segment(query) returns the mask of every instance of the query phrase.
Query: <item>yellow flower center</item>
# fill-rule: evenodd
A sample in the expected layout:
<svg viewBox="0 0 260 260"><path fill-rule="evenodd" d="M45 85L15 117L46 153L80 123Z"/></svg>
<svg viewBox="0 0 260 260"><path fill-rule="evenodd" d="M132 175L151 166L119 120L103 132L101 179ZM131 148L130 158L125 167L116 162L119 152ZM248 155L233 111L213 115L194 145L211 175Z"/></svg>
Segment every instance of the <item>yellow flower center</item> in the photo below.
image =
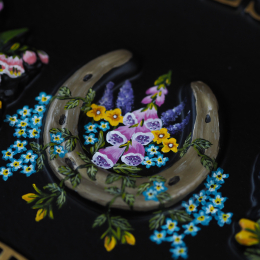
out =
<svg viewBox="0 0 260 260"><path fill-rule="evenodd" d="M18 134L19 133L21 136L24 132L24 130L19 130Z"/></svg>
<svg viewBox="0 0 260 260"><path fill-rule="evenodd" d="M189 208L190 211L194 210L195 206L194 205L190 205Z"/></svg>
<svg viewBox="0 0 260 260"><path fill-rule="evenodd" d="M18 145L19 147L23 147L23 143L19 143Z"/></svg>
<svg viewBox="0 0 260 260"><path fill-rule="evenodd" d="M15 167L19 165L18 161L17 163L16 161L14 164Z"/></svg>
<svg viewBox="0 0 260 260"><path fill-rule="evenodd" d="M88 138L88 141L91 142L92 140L92 138Z"/></svg>
<svg viewBox="0 0 260 260"><path fill-rule="evenodd" d="M210 212L213 212L215 208L212 206L210 208Z"/></svg>
<svg viewBox="0 0 260 260"><path fill-rule="evenodd" d="M60 153L62 151L59 149L57 149L57 152Z"/></svg>
<svg viewBox="0 0 260 260"><path fill-rule="evenodd" d="M41 120L38 119L36 119L35 122L37 123Z"/></svg>
<svg viewBox="0 0 260 260"><path fill-rule="evenodd" d="M46 101L48 99L46 97L42 97L42 101Z"/></svg>
<svg viewBox="0 0 260 260"><path fill-rule="evenodd" d="M211 189L215 189L216 187L216 183L214 186L213 183L210 187Z"/></svg>
<svg viewBox="0 0 260 260"><path fill-rule="evenodd" d="M42 108L38 108L38 111L42 111Z"/></svg>
<svg viewBox="0 0 260 260"><path fill-rule="evenodd" d="M180 241L180 238L177 237L176 239L175 237L175 241L178 242Z"/></svg>
<svg viewBox="0 0 260 260"><path fill-rule="evenodd" d="M25 126L26 124L27 123L23 122L22 121L21 126Z"/></svg>
<svg viewBox="0 0 260 260"><path fill-rule="evenodd" d="M201 202L203 198L202 196L198 198L198 201Z"/></svg>
<svg viewBox="0 0 260 260"><path fill-rule="evenodd" d="M89 126L89 130L92 130L94 128L91 126Z"/></svg>
<svg viewBox="0 0 260 260"><path fill-rule="evenodd" d="M27 167L26 170L27 172L31 171L31 167Z"/></svg>
<svg viewBox="0 0 260 260"><path fill-rule="evenodd" d="M56 142L57 140L61 140L60 139L59 137L55 137Z"/></svg>
<svg viewBox="0 0 260 260"><path fill-rule="evenodd" d="M15 121L15 118L11 117L10 118L9 117L10 121Z"/></svg>
<svg viewBox="0 0 260 260"><path fill-rule="evenodd" d="M154 194L151 192L147 195L152 196Z"/></svg>
<svg viewBox="0 0 260 260"><path fill-rule="evenodd" d="M8 170L4 170L3 173L3 175L8 175Z"/></svg>
<svg viewBox="0 0 260 260"><path fill-rule="evenodd" d="M27 114L27 110L24 110L24 114L26 115Z"/></svg>
<svg viewBox="0 0 260 260"><path fill-rule="evenodd" d="M184 249L180 249L179 252L180 254L184 253Z"/></svg>
<svg viewBox="0 0 260 260"><path fill-rule="evenodd" d="M203 216L201 216L197 218L198 220L202 221L206 218Z"/></svg>
<svg viewBox="0 0 260 260"><path fill-rule="evenodd" d="M152 163L149 159L147 162L147 164L151 164Z"/></svg>
<svg viewBox="0 0 260 260"><path fill-rule="evenodd" d="M175 224L174 223L170 223L168 227L170 229L174 228Z"/></svg>
<svg viewBox="0 0 260 260"><path fill-rule="evenodd" d="M162 158L159 158L158 161L161 162L162 162Z"/></svg>
<svg viewBox="0 0 260 260"><path fill-rule="evenodd" d="M219 198L218 197L215 201L216 204L220 204L221 203L221 199Z"/></svg>
<svg viewBox="0 0 260 260"><path fill-rule="evenodd" d="M38 131L37 130L33 130L33 133L32 133L34 136L38 134Z"/></svg>
<svg viewBox="0 0 260 260"><path fill-rule="evenodd" d="M222 174L218 174L216 177L220 180L222 179Z"/></svg>
<svg viewBox="0 0 260 260"><path fill-rule="evenodd" d="M193 231L193 226L190 226L188 230L191 231Z"/></svg>
<svg viewBox="0 0 260 260"><path fill-rule="evenodd" d="M223 215L222 217L225 221L227 219L228 215L224 214Z"/></svg>
<svg viewBox="0 0 260 260"><path fill-rule="evenodd" d="M27 154L26 159L29 159L33 156L29 155L28 155Z"/></svg>
<svg viewBox="0 0 260 260"><path fill-rule="evenodd" d="M11 154L12 153L8 152L7 151L6 156L11 156Z"/></svg>
<svg viewBox="0 0 260 260"><path fill-rule="evenodd" d="M158 235L157 233L157 238L161 238L162 236L163 235L159 233Z"/></svg>

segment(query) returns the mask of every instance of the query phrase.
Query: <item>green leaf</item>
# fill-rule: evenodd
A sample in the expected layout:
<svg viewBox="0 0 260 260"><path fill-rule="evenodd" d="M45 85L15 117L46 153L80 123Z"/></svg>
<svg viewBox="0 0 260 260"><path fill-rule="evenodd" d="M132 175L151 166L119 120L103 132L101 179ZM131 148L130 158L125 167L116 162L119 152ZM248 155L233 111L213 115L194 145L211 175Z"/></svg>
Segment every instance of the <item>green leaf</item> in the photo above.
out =
<svg viewBox="0 0 260 260"><path fill-rule="evenodd" d="M165 218L164 214L162 213L158 214L157 213L154 217L149 220L149 227L152 231L152 229L157 229L162 225L163 225Z"/></svg>
<svg viewBox="0 0 260 260"><path fill-rule="evenodd" d="M139 195L143 193L145 191L152 186L152 183L148 182L146 183L144 183L138 186L138 191L137 195Z"/></svg>
<svg viewBox="0 0 260 260"><path fill-rule="evenodd" d="M103 214L99 216L95 219L93 226L91 227L94 228L98 226L100 226L104 224L107 218L105 214Z"/></svg>
<svg viewBox="0 0 260 260"><path fill-rule="evenodd" d="M125 185L127 187L131 188L135 188L136 187L135 182L136 184L136 180L132 178L128 177L123 177L123 185Z"/></svg>
<svg viewBox="0 0 260 260"><path fill-rule="evenodd" d="M55 183L50 183L48 184L42 188L46 189L50 190L49 191L53 193L57 192L61 192L61 190L59 186Z"/></svg>
<svg viewBox="0 0 260 260"><path fill-rule="evenodd" d="M109 188L105 188L105 192L106 191L112 195L118 195L122 192L121 191L119 188L115 187L107 187Z"/></svg>
<svg viewBox="0 0 260 260"><path fill-rule="evenodd" d="M75 188L81 183L81 176L79 173L70 178L71 183L74 189Z"/></svg>
<svg viewBox="0 0 260 260"><path fill-rule="evenodd" d="M127 193L123 193L122 195L122 199L131 207L133 207L135 200L135 196L132 194Z"/></svg>
<svg viewBox="0 0 260 260"><path fill-rule="evenodd" d="M86 163L89 164L87 163L91 163L91 160L84 154L80 152L77 152L77 153L82 160Z"/></svg>
<svg viewBox="0 0 260 260"><path fill-rule="evenodd" d="M87 172L88 176L92 181L96 181L97 167L95 165L91 165L91 166L87 168Z"/></svg>
<svg viewBox="0 0 260 260"><path fill-rule="evenodd" d="M213 168L213 163L211 158L205 155L201 157L201 163L207 170L211 171Z"/></svg>
<svg viewBox="0 0 260 260"><path fill-rule="evenodd" d="M95 148L95 152L96 152L101 148L105 146L104 136L103 131L100 131L98 137L98 142L94 144L96 145L94 146Z"/></svg>
<svg viewBox="0 0 260 260"><path fill-rule="evenodd" d="M260 260L260 249L254 248L247 248L244 254L245 254L246 257L251 260Z"/></svg>
<svg viewBox="0 0 260 260"><path fill-rule="evenodd" d="M192 143L192 145L194 144L203 149L207 149L211 147L212 143L211 143L207 140L200 138L195 139Z"/></svg>
<svg viewBox="0 0 260 260"><path fill-rule="evenodd" d="M171 76L172 72L170 71L166 74L162 75L159 77L158 78L158 79L153 83L157 86L161 84L163 84L170 85L171 83Z"/></svg>
<svg viewBox="0 0 260 260"><path fill-rule="evenodd" d="M189 222L193 220L193 218L184 210L171 210L169 211L168 211L172 219L182 223L187 222Z"/></svg>
<svg viewBox="0 0 260 260"><path fill-rule="evenodd" d="M60 174L67 176L73 174L74 174L74 172L70 167L66 166L59 166L58 171Z"/></svg>
<svg viewBox="0 0 260 260"><path fill-rule="evenodd" d="M111 184L116 181L120 180L122 177L122 176L116 174L110 173L109 175L108 173L106 180L106 184Z"/></svg>
<svg viewBox="0 0 260 260"><path fill-rule="evenodd" d="M95 91L94 91L91 89L90 88L84 100L85 103L89 104L89 107L93 101L95 97Z"/></svg>
<svg viewBox="0 0 260 260"><path fill-rule="evenodd" d="M69 88L67 86L63 86L59 89L58 94L59 96L66 97L70 97L71 96L71 92Z"/></svg>
<svg viewBox="0 0 260 260"><path fill-rule="evenodd" d="M181 159L187 152L189 148L190 147L184 147L179 150L180 152L179 156L180 156Z"/></svg>
<svg viewBox="0 0 260 260"><path fill-rule="evenodd" d="M77 99L71 99L71 100L67 102L64 108L66 110L72 109L78 106L79 104L79 100Z"/></svg>
<svg viewBox="0 0 260 260"><path fill-rule="evenodd" d="M0 41L4 44L6 43L15 37L16 37L28 31L28 28L22 28L20 29L12 30L0 33Z"/></svg>
<svg viewBox="0 0 260 260"><path fill-rule="evenodd" d="M58 155L59 154L54 154L54 147L52 147L54 146L50 147L49 152L50 156L50 160L54 160Z"/></svg>
<svg viewBox="0 0 260 260"><path fill-rule="evenodd" d="M42 170L44 165L44 155L41 154L37 159L36 161L37 167L37 172L40 170Z"/></svg>
<svg viewBox="0 0 260 260"><path fill-rule="evenodd" d="M63 189L59 190L61 191L60 195L58 196L56 202L59 209L63 206L66 201L66 193Z"/></svg>
<svg viewBox="0 0 260 260"><path fill-rule="evenodd" d="M72 136L73 138L73 136L70 131L66 128L53 128L48 131L53 134L61 133L62 138L64 138L66 140L70 139Z"/></svg>
<svg viewBox="0 0 260 260"><path fill-rule="evenodd" d="M186 139L184 143L183 148L179 149L180 153L180 155L179 155L181 158L186 154L188 150L191 145L191 132L188 137Z"/></svg>
<svg viewBox="0 0 260 260"><path fill-rule="evenodd" d="M92 109L90 105L85 103L84 102L81 108L81 111L83 111L83 113L86 113Z"/></svg>
<svg viewBox="0 0 260 260"><path fill-rule="evenodd" d="M119 228L123 230L130 230L132 229L131 226L127 220L119 216L114 216L116 217L111 217L111 223L114 227Z"/></svg>
<svg viewBox="0 0 260 260"><path fill-rule="evenodd" d="M160 202L164 202L170 200L171 198L170 194L166 192L161 192L163 193L159 193L157 196L157 197Z"/></svg>
<svg viewBox="0 0 260 260"><path fill-rule="evenodd" d="M77 138L71 138L68 140L67 141L65 145L65 149L69 152L71 152L75 149L77 142Z"/></svg>
<svg viewBox="0 0 260 260"><path fill-rule="evenodd" d="M31 148L34 152L39 154L41 151L41 147L38 143L34 142L31 142L30 144Z"/></svg>
<svg viewBox="0 0 260 260"><path fill-rule="evenodd" d="M153 176L148 179L152 182L154 181L159 182L164 182L167 180L163 177L158 175L154 176Z"/></svg>
<svg viewBox="0 0 260 260"><path fill-rule="evenodd" d="M135 166L131 166L124 164L115 164L113 168L114 171L118 173L131 174L135 174L139 172L140 170L141 172L141 168L139 168Z"/></svg>
<svg viewBox="0 0 260 260"><path fill-rule="evenodd" d="M90 149L90 153L93 155L95 153L95 149L93 145Z"/></svg>

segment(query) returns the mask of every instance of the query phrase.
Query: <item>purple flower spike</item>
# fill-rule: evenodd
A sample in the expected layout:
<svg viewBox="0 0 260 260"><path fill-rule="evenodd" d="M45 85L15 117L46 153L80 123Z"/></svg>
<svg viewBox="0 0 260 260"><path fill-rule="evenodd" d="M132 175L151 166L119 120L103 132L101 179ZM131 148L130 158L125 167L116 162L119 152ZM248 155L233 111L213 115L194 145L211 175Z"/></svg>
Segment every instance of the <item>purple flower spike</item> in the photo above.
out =
<svg viewBox="0 0 260 260"><path fill-rule="evenodd" d="M158 118L156 119L149 119L144 122L144 124L150 131L159 130L162 128L162 120Z"/></svg>
<svg viewBox="0 0 260 260"><path fill-rule="evenodd" d="M137 142L143 145L147 145L148 144L154 139L154 135L150 132L146 133L141 132L137 132L132 136L132 140Z"/></svg>
<svg viewBox="0 0 260 260"><path fill-rule="evenodd" d="M167 127L169 133L172 134L172 135L177 133L183 131L185 127L188 123L190 118L190 111L189 111L185 119L182 119L184 120L180 123L176 123L178 124L171 125Z"/></svg>
<svg viewBox="0 0 260 260"><path fill-rule="evenodd" d="M162 113L161 120L162 118L163 125L169 125L172 121L173 123L180 114L181 116L181 113L183 110L185 106L185 102L186 101L182 102L177 106L172 109L168 110L167 111Z"/></svg>
<svg viewBox="0 0 260 260"><path fill-rule="evenodd" d="M124 154L121 158L122 162L130 166L136 166L140 164L141 164L144 159L145 150L143 146L139 143L135 141L132 141L132 145L130 145L128 150Z"/></svg>
<svg viewBox="0 0 260 260"><path fill-rule="evenodd" d="M113 91L112 91L114 84L113 82L109 82L106 86L106 88L104 92L103 97L98 101L99 105L103 106L108 110L110 110L114 108L113 99Z"/></svg>
<svg viewBox="0 0 260 260"><path fill-rule="evenodd" d="M115 145L117 146L112 146L101 149L97 152L96 152L92 158L92 162L99 167L106 169L112 168L116 163L117 162L124 151L126 147L120 148L119 149L119 145Z"/></svg>
<svg viewBox="0 0 260 260"><path fill-rule="evenodd" d="M126 113L123 119L124 126L125 125L130 126L138 123L138 122L134 114L132 113L128 113L130 112Z"/></svg>
<svg viewBox="0 0 260 260"><path fill-rule="evenodd" d="M106 141L111 144L114 145L120 144L118 145L120 145L125 143L130 140L132 136L135 132L135 128L130 128L127 126L122 126L112 131L109 131L106 136Z"/></svg>
<svg viewBox="0 0 260 260"><path fill-rule="evenodd" d="M122 112L122 115L124 115L132 110L132 108L134 101L134 96L132 87L131 83L127 80L126 79L125 83L120 89L116 103L117 108L120 108Z"/></svg>

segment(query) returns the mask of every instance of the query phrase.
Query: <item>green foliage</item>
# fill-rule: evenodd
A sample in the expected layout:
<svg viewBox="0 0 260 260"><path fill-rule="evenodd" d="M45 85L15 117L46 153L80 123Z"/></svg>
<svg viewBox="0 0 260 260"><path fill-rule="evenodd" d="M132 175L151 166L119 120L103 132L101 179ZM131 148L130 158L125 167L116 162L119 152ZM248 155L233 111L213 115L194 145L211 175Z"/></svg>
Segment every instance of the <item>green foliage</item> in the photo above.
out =
<svg viewBox="0 0 260 260"><path fill-rule="evenodd" d="M148 183L144 183L138 186L138 190L137 195L140 195L145 191L152 186L152 182L146 182Z"/></svg>
<svg viewBox="0 0 260 260"><path fill-rule="evenodd" d="M163 193L160 193L156 196L161 203L165 202L171 199L171 198L170 194L166 192L161 192Z"/></svg>
<svg viewBox="0 0 260 260"><path fill-rule="evenodd" d="M70 167L66 166L59 166L58 170L61 174L66 176L66 178L62 180L65 181L67 179L69 179L73 187L74 188L75 188L79 185L81 181L81 176L79 172L78 174L78 172L71 169Z"/></svg>
<svg viewBox="0 0 260 260"><path fill-rule="evenodd" d="M106 184L111 184L116 181L120 180L122 177L122 176L112 173L110 173L109 175L108 173L106 180Z"/></svg>
<svg viewBox="0 0 260 260"><path fill-rule="evenodd" d="M70 99L72 100L68 101L64 107L65 111L66 110L72 109L78 106L79 104L79 99Z"/></svg>
<svg viewBox="0 0 260 260"><path fill-rule="evenodd" d="M187 222L189 222L193 220L193 218L184 210L170 210L168 211L172 219L182 223Z"/></svg>
<svg viewBox="0 0 260 260"><path fill-rule="evenodd" d="M251 260L260 260L260 249L256 248L247 248L244 254L245 254L246 257Z"/></svg>
<svg viewBox="0 0 260 260"><path fill-rule="evenodd" d="M135 166L131 166L124 164L115 164L113 168L114 171L118 173L123 173L128 175L129 174L135 174L139 172L140 170L141 172L141 168L139 168Z"/></svg>
<svg viewBox="0 0 260 260"><path fill-rule="evenodd" d="M52 193L57 193L57 198L56 203L59 209L61 208L66 201L66 192L55 183L50 183L48 184L42 188L47 189Z"/></svg>
<svg viewBox="0 0 260 260"><path fill-rule="evenodd" d="M38 154L40 154L42 149L42 146L35 142L30 142L31 149L34 150L32 151Z"/></svg>
<svg viewBox="0 0 260 260"><path fill-rule="evenodd" d="M77 153L79 156L86 164L91 163L91 160L84 154L80 152L77 152Z"/></svg>
<svg viewBox="0 0 260 260"><path fill-rule="evenodd" d="M71 96L71 92L69 88L67 86L63 86L59 89L58 94L59 96L64 97L70 97Z"/></svg>
<svg viewBox="0 0 260 260"><path fill-rule="evenodd" d="M95 220L93 225L92 228L96 228L95 227L103 225L107 219L106 215L105 214L101 214L103 215L98 216Z"/></svg>
<svg viewBox="0 0 260 260"><path fill-rule="evenodd" d="M122 192L121 191L119 188L115 187L107 187L109 188L105 188L105 192L106 191L112 195L118 195Z"/></svg>
<svg viewBox="0 0 260 260"><path fill-rule="evenodd" d="M184 143L183 148L179 149L180 155L178 156L182 157L187 153L188 149L191 145L191 132L188 137L186 139Z"/></svg>
<svg viewBox="0 0 260 260"><path fill-rule="evenodd" d="M133 207L135 200L135 196L132 194L127 193L123 193L122 195L122 199L125 200L123 201L129 205L129 207Z"/></svg>
<svg viewBox="0 0 260 260"><path fill-rule="evenodd" d="M52 147L54 146L50 147L49 152L50 156L50 160L55 160L53 159L57 158L58 154L54 154L54 147Z"/></svg>
<svg viewBox="0 0 260 260"><path fill-rule="evenodd" d="M37 167L37 172L40 170L42 170L44 165L44 159L45 159L43 154L39 155L39 156L36 161Z"/></svg>
<svg viewBox="0 0 260 260"><path fill-rule="evenodd" d="M94 146L91 147L90 151L92 155L95 153L101 148L105 146L105 143L103 131L100 131L98 137L98 142L96 142Z"/></svg>
<svg viewBox="0 0 260 260"><path fill-rule="evenodd" d="M87 172L88 176L92 181L96 181L97 168L96 166L92 164L92 165L87 168Z"/></svg>
<svg viewBox="0 0 260 260"><path fill-rule="evenodd" d="M73 136L70 131L66 128L53 128L49 130L50 133L55 134L59 133L60 131L62 138L64 138L66 140L67 140L72 137L73 137Z"/></svg>
<svg viewBox="0 0 260 260"><path fill-rule="evenodd" d="M14 38L28 31L28 28L22 28L20 29L19 29L7 31L0 33L0 43L3 44L7 43L8 42Z"/></svg>
<svg viewBox="0 0 260 260"><path fill-rule="evenodd" d="M149 222L149 227L152 231L152 229L157 229L162 225L163 225L165 218L164 214L160 211L158 212L153 212L155 213L152 213L156 215L150 219Z"/></svg>
<svg viewBox="0 0 260 260"><path fill-rule="evenodd" d="M163 84L170 85L171 83L171 76L172 72L170 71L166 74L162 75L159 77L158 78L158 79L153 83L157 86L161 84Z"/></svg>
<svg viewBox="0 0 260 260"><path fill-rule="evenodd" d="M163 177L158 175L156 175L151 177L148 179L152 182L155 181L160 182L164 182L167 180Z"/></svg>
<svg viewBox="0 0 260 260"><path fill-rule="evenodd" d="M119 216L113 216L115 217L111 217L111 223L115 228L119 228L123 230L130 230L132 229L131 226L127 220Z"/></svg>
<svg viewBox="0 0 260 260"><path fill-rule="evenodd" d="M91 89L90 88L84 100L84 102L81 108L81 110L85 113L86 113L93 108L91 108L91 103L93 102L95 95L95 91L94 91Z"/></svg>
<svg viewBox="0 0 260 260"><path fill-rule="evenodd" d="M201 148L206 149L210 148L212 144L213 143L211 143L207 140L200 138L195 139L192 143L192 145L196 145Z"/></svg>
<svg viewBox="0 0 260 260"><path fill-rule="evenodd" d="M77 138L71 138L66 142L65 147L65 149L69 152L73 151L75 149L77 142Z"/></svg>
<svg viewBox="0 0 260 260"><path fill-rule="evenodd" d="M123 185L130 188L135 188L136 187L135 182L136 184L136 180L134 178L128 177L123 177Z"/></svg>

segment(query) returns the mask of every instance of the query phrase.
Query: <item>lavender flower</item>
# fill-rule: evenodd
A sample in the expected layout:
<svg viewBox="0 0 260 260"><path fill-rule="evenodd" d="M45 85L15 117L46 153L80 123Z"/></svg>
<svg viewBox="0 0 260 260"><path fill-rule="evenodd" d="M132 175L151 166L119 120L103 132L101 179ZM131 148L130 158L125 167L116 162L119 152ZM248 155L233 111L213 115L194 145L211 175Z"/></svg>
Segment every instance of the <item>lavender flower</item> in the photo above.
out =
<svg viewBox="0 0 260 260"><path fill-rule="evenodd" d="M106 88L102 97L99 101L99 105L103 106L108 110L110 110L114 108L113 99L113 91L112 91L114 84L113 82L109 82L106 86Z"/></svg>
<svg viewBox="0 0 260 260"><path fill-rule="evenodd" d="M134 97L133 90L131 84L127 79L125 82L125 83L120 89L117 99L116 104L117 108L120 108L122 112L122 115L124 115L132 110L132 106L134 102Z"/></svg>
<svg viewBox="0 0 260 260"><path fill-rule="evenodd" d="M176 119L181 113L185 106L185 102L186 101L182 102L177 106L172 109L165 111L167 112L162 113L161 118L161 119L163 123L163 125L169 125L169 123L174 122Z"/></svg>
<svg viewBox="0 0 260 260"><path fill-rule="evenodd" d="M179 132L183 131L183 130L188 123L189 123L190 115L190 111L189 111L186 117L186 119L185 117L181 123L176 123L178 124L171 125L167 127L168 132L173 135Z"/></svg>

